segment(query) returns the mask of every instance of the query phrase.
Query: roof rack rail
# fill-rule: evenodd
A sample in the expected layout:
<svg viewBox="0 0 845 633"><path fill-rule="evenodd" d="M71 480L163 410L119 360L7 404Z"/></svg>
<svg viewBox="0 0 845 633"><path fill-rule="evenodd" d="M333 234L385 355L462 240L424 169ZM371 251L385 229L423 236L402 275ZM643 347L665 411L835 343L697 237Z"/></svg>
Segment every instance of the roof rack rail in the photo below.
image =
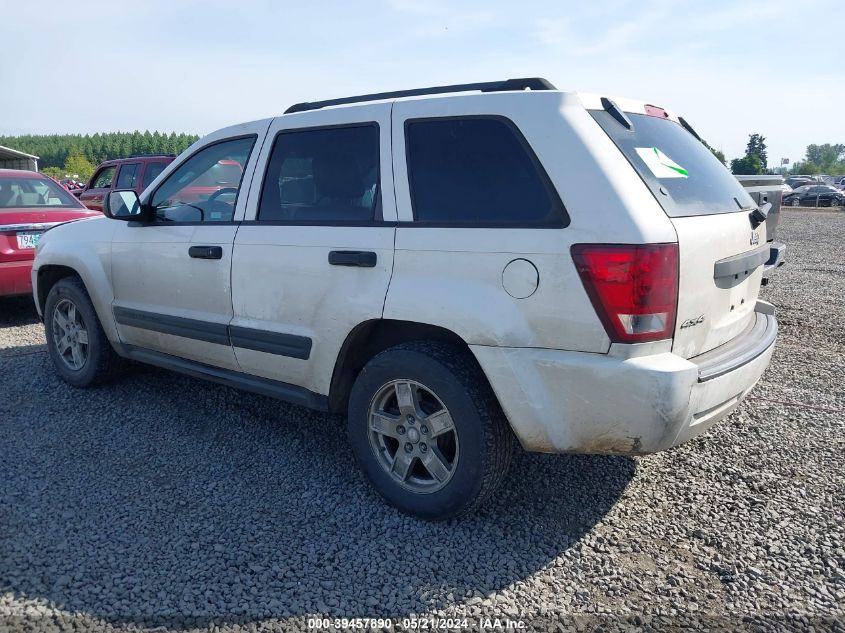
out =
<svg viewBox="0 0 845 633"><path fill-rule="evenodd" d="M398 98L405 97L472 91L493 92L531 90L556 90L555 86L543 78L536 77L534 78L521 78L498 81L442 86L378 93L319 101L297 103L285 110L285 114L319 109L329 106Z"/></svg>
<svg viewBox="0 0 845 633"><path fill-rule="evenodd" d="M133 158L154 157L174 157L177 155L173 153L153 153L149 154L133 154L124 158Z"/></svg>

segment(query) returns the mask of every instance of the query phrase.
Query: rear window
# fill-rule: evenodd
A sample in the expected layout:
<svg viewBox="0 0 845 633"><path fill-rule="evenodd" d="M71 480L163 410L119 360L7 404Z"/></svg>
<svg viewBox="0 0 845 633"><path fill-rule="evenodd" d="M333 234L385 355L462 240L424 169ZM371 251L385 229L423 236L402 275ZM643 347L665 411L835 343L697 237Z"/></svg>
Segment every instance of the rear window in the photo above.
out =
<svg viewBox="0 0 845 633"><path fill-rule="evenodd" d="M627 114L634 126L630 131L605 111L591 111L592 116L623 153L670 217L681 217L735 212L756 206L753 200L733 175L697 138L673 121L643 114Z"/></svg>
<svg viewBox="0 0 845 633"><path fill-rule="evenodd" d="M14 208L19 209L72 208L78 208L82 206L75 198L62 187L49 178L11 177L1 177L0 182L0 209Z"/></svg>

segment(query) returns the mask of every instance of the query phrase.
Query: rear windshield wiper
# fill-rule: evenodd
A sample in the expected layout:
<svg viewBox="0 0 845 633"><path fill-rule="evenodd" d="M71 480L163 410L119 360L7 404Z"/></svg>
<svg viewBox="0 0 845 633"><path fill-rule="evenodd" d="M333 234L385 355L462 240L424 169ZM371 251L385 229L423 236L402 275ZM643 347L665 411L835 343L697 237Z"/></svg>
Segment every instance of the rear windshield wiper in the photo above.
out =
<svg viewBox="0 0 845 633"><path fill-rule="evenodd" d="M633 130L633 123L621 109L611 100L602 96L601 101L602 107L618 122L624 127L629 130Z"/></svg>
<svg viewBox="0 0 845 633"><path fill-rule="evenodd" d="M701 138L686 120L682 117L678 117L678 120L682 127L690 133L698 140L703 143L704 142Z"/></svg>

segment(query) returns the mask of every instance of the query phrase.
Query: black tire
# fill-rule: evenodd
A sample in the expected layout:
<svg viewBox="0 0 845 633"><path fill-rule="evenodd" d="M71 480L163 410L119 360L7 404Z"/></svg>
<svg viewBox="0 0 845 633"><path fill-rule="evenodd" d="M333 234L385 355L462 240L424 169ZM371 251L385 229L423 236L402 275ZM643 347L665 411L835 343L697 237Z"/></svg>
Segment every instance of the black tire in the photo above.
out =
<svg viewBox="0 0 845 633"><path fill-rule="evenodd" d="M348 435L356 460L378 493L403 512L429 520L441 520L458 517L473 512L493 494L506 475L515 445L510 427L486 378L477 362L467 350L437 342L418 341L390 348L371 359L357 377L350 396L348 418ZM387 472L371 443L370 408L376 397L388 383L398 380L411 380L425 385L448 409L460 449L449 478L442 488L433 492L421 493L406 489Z"/></svg>
<svg viewBox="0 0 845 633"><path fill-rule="evenodd" d="M83 283L78 277L67 277L58 281L50 290L44 307L44 321L48 352L56 371L62 380L77 388L85 388L104 383L117 377L124 367L123 359L115 353L103 330L92 303ZM76 308L87 335L87 351L84 363L79 369L73 369L62 357L54 336L54 316L57 304L66 300L70 301Z"/></svg>

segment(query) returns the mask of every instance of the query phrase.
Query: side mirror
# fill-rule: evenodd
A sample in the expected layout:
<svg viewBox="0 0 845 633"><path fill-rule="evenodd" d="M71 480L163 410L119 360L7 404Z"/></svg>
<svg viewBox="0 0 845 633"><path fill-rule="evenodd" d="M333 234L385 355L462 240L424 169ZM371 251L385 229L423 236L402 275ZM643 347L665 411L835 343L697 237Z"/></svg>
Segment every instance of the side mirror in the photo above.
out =
<svg viewBox="0 0 845 633"><path fill-rule="evenodd" d="M144 222L148 220L149 213L147 209L142 205L136 192L132 190L120 190L110 192L106 197L103 204L103 212L109 218L126 221L137 221Z"/></svg>

